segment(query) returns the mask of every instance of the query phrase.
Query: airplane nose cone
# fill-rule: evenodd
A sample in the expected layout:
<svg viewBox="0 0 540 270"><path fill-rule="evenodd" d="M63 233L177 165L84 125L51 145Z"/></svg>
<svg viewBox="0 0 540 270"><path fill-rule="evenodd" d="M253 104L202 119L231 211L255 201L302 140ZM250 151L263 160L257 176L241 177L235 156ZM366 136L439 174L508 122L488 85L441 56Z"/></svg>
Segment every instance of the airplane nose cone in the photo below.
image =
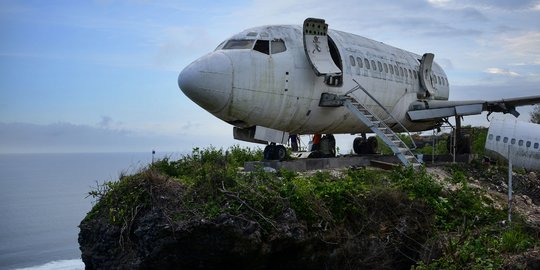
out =
<svg viewBox="0 0 540 270"><path fill-rule="evenodd" d="M221 52L217 52L205 56L188 65L179 75L178 80L178 84L183 93L193 101L206 110L212 113L216 113L222 110L228 103L232 94L233 74L233 69L231 59Z"/></svg>

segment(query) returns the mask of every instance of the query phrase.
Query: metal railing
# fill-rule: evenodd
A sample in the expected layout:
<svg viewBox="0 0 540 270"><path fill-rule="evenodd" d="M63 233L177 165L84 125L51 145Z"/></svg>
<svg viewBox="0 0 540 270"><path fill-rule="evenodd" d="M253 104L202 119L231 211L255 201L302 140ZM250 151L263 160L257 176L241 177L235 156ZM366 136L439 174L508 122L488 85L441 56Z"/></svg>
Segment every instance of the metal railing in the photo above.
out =
<svg viewBox="0 0 540 270"><path fill-rule="evenodd" d="M411 140L412 146L413 146L411 150L413 150L417 148L417 147L411 134L401 123L401 122L396 119L378 100L374 97L363 87L354 79L353 80L357 85L343 95L346 96L359 89L360 89L369 97L379 106L383 109L385 113L393 119L407 134Z"/></svg>

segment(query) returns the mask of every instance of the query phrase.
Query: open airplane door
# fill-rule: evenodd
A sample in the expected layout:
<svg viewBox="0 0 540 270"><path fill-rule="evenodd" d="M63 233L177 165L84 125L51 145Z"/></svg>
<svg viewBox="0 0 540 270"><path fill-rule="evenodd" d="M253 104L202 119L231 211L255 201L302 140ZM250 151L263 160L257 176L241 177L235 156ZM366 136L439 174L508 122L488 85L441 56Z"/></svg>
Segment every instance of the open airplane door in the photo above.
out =
<svg viewBox="0 0 540 270"><path fill-rule="evenodd" d="M432 71L432 65L434 58L434 54L430 53L425 53L422 57L420 65L420 82L422 87L427 91L427 95L425 96L434 96L436 91L432 83L432 77L431 79Z"/></svg>
<svg viewBox="0 0 540 270"><path fill-rule="evenodd" d="M308 18L304 21L303 28L303 38L305 53L317 76L329 75L332 76L337 76L341 75L341 70L337 67L332 58L330 51L328 38L327 34L328 26L323 19Z"/></svg>

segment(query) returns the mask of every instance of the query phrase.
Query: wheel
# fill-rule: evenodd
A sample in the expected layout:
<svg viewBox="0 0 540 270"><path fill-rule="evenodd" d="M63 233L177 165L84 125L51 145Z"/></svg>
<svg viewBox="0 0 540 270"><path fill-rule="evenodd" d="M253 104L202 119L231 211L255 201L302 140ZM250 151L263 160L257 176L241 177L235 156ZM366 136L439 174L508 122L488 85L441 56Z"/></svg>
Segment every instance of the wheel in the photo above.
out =
<svg viewBox="0 0 540 270"><path fill-rule="evenodd" d="M331 134L330 134L326 136L328 140L329 147L330 153L329 152L330 157L335 157L336 155L336 142L335 137Z"/></svg>
<svg viewBox="0 0 540 270"><path fill-rule="evenodd" d="M285 147L282 145L278 145L280 146L276 146L275 153L275 159L279 160L281 161L285 159L287 155L287 151Z"/></svg>
<svg viewBox="0 0 540 270"><path fill-rule="evenodd" d="M267 145L264 150L263 152L263 156L264 160L274 160L275 152L276 149L275 145Z"/></svg>
<svg viewBox="0 0 540 270"><path fill-rule="evenodd" d="M376 154L378 149L378 142L376 137L374 136L368 138L366 143L367 151L368 154Z"/></svg>
<svg viewBox="0 0 540 270"><path fill-rule="evenodd" d="M353 147L354 153L358 154L362 154L362 147L364 143L364 141L362 137L358 137L354 139L353 143Z"/></svg>

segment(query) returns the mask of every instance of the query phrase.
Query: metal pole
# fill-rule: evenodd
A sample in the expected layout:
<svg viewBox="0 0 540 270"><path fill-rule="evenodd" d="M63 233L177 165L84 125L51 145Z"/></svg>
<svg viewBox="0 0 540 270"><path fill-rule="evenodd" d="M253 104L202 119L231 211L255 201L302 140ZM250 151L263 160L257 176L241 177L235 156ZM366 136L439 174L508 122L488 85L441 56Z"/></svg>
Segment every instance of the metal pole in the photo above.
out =
<svg viewBox="0 0 540 270"><path fill-rule="evenodd" d="M456 136L457 132L456 133L456 128L455 126L453 130L452 147L453 163L457 162L456 161L456 144L457 140ZM457 120L457 117L456 118Z"/></svg>
<svg viewBox="0 0 540 270"><path fill-rule="evenodd" d="M511 222L512 202L512 164L511 149L511 145L509 145L508 148L508 220L509 224Z"/></svg>
<svg viewBox="0 0 540 270"><path fill-rule="evenodd" d="M434 128L433 132L432 145L432 164L434 164L435 149L436 141L436 136L437 134Z"/></svg>

